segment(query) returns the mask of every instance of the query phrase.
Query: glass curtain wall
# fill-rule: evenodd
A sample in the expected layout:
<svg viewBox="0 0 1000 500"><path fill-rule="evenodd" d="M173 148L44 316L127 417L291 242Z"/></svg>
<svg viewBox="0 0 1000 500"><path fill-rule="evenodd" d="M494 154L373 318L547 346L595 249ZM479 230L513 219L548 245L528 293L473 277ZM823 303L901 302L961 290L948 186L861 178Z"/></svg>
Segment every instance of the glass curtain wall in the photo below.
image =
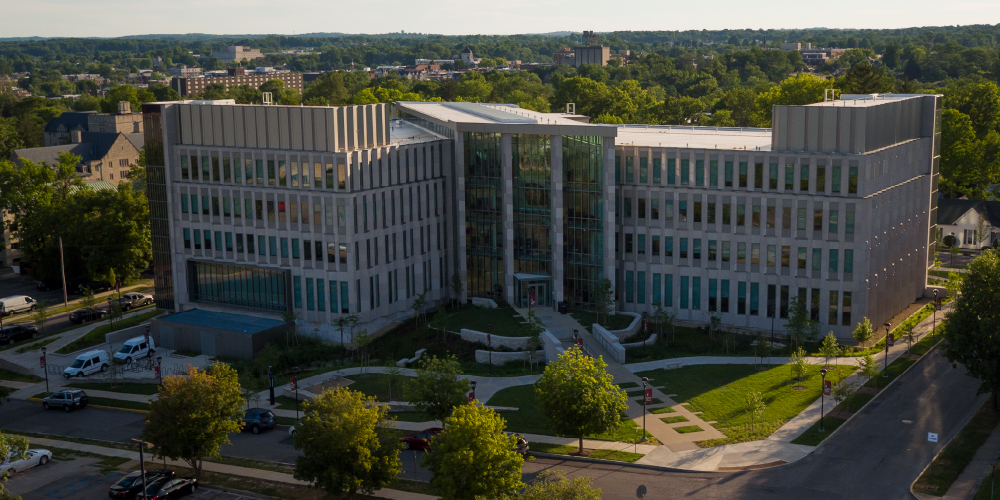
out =
<svg viewBox="0 0 1000 500"><path fill-rule="evenodd" d="M500 134L466 132L463 136L465 175L465 223L467 270L467 292L469 296L488 297L499 299L503 298L503 238L502 209L503 203Z"/></svg>
<svg viewBox="0 0 1000 500"><path fill-rule="evenodd" d="M562 136L564 189L563 194L564 218L564 300L572 307L592 307L594 303L593 293L598 281L602 278L603 250L603 181L603 138L587 136Z"/></svg>
<svg viewBox="0 0 1000 500"><path fill-rule="evenodd" d="M551 276L552 248L550 239L551 219L551 141L549 136L520 134L516 134L511 137L512 149L513 203L514 247L514 272ZM539 303L549 303L540 297Z"/></svg>
<svg viewBox="0 0 1000 500"><path fill-rule="evenodd" d="M154 274L154 290L157 307L170 311L174 311L174 294L173 290L169 220L170 214L167 204L167 195L164 148L162 143L161 110L160 105L142 105L144 134L147 169L146 167L148 200L150 210L151 240Z"/></svg>
<svg viewBox="0 0 1000 500"><path fill-rule="evenodd" d="M188 277L191 300L198 302L211 302L250 308L277 311L285 311L289 309L288 292L290 272L286 270L268 269L233 265L198 262L188 262Z"/></svg>

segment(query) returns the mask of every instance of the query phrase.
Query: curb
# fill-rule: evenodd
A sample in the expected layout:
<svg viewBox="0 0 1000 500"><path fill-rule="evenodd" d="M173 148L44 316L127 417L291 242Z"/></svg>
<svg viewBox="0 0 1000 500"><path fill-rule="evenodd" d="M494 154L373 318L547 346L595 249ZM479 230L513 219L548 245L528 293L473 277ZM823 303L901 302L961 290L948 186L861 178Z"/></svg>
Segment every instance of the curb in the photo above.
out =
<svg viewBox="0 0 1000 500"><path fill-rule="evenodd" d="M253 499L262 500L277 500L278 498L245 491L208 484L199 483L199 488L227 493Z"/></svg>
<svg viewBox="0 0 1000 500"><path fill-rule="evenodd" d="M692 473L718 472L716 471L706 471L665 467L643 464L590 458L586 457L579 457L550 453L529 451L528 455L532 457L563 460L586 463L609 465L613 465L661 472Z"/></svg>
<svg viewBox="0 0 1000 500"><path fill-rule="evenodd" d="M87 406L95 408L110 409L115 410L128 411L136 413L148 414L150 410L143 410L110 406L94 404L88 404ZM42 402L44 400L37 398L27 398L26 401Z"/></svg>

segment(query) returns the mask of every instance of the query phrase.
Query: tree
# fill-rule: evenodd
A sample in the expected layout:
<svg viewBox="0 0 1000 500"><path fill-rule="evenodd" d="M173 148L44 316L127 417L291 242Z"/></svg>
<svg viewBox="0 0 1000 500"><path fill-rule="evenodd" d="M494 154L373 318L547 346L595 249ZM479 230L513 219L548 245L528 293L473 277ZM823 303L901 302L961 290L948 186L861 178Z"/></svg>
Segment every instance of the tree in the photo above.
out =
<svg viewBox="0 0 1000 500"><path fill-rule="evenodd" d="M12 118L0 118L0 158L9 158L15 149L21 149L24 145Z"/></svg>
<svg viewBox="0 0 1000 500"><path fill-rule="evenodd" d="M402 376L402 369L394 364L388 364L383 370L384 375L386 376L388 397L391 402L392 399L392 390L393 382L399 380Z"/></svg>
<svg viewBox="0 0 1000 500"><path fill-rule="evenodd" d="M494 498L502 500L600 500L602 496L602 489L592 487L593 478L585 476L578 476L571 479L567 478L563 471L554 472L546 470L539 474L534 482L519 493L511 495L502 495L490 498L490 500ZM477 500L487 500L487 497L477 497Z"/></svg>
<svg viewBox="0 0 1000 500"><path fill-rule="evenodd" d="M32 324L38 329L40 333L44 333L44 327L48 320L53 314L45 300L40 300L36 302L35 310L31 316Z"/></svg>
<svg viewBox="0 0 1000 500"><path fill-rule="evenodd" d="M25 437L0 433L0 457L9 458L13 461L26 458L29 447L29 441ZM16 496L8 492L4 487L4 483L10 479L10 475L6 473L0 473L0 499L5 500L20 500L21 496Z"/></svg>
<svg viewBox="0 0 1000 500"><path fill-rule="evenodd" d="M990 236L991 225L985 216L981 213L977 213L978 216L976 222L974 231L974 236L976 247L977 249L982 247L982 243Z"/></svg>
<svg viewBox="0 0 1000 500"><path fill-rule="evenodd" d="M855 339L862 347L873 338L874 334L870 320L865 316L862 321L858 323L856 328L852 334Z"/></svg>
<svg viewBox="0 0 1000 500"><path fill-rule="evenodd" d="M522 336L530 338L528 342L530 351L529 357L532 359L528 360L533 364L534 351L541 345L540 335L546 330L541 320L537 316L533 308L529 313L527 322L521 326L522 332Z"/></svg>
<svg viewBox="0 0 1000 500"><path fill-rule="evenodd" d="M605 278L598 282L595 288L595 306L598 324L601 324L601 315L604 314L605 324L607 321L607 315L609 311L613 312L614 306L614 291L612 283L609 279Z"/></svg>
<svg viewBox="0 0 1000 500"><path fill-rule="evenodd" d="M296 460L294 475L296 479L308 481L331 495L342 496L346 493L353 496L359 492L369 495L393 482L401 470L399 455L402 445L390 430L393 421L389 419L388 406L376 404L374 398L346 388L325 391L303 405L303 416L296 426L297 434L294 439L294 447L303 453Z"/></svg>
<svg viewBox="0 0 1000 500"><path fill-rule="evenodd" d="M297 338L297 321L300 314L292 310L284 310L281 314L282 321L290 325L286 339L286 343L289 347L298 345Z"/></svg>
<svg viewBox="0 0 1000 500"><path fill-rule="evenodd" d="M942 130L940 168L943 188L951 198L956 198L956 189L960 190L970 182L979 163L979 153L975 129L969 116L955 109L947 108L942 111Z"/></svg>
<svg viewBox="0 0 1000 500"><path fill-rule="evenodd" d="M851 382L845 379L840 382L831 389L831 395L838 406L845 401L857 390L858 386L857 382Z"/></svg>
<svg viewBox="0 0 1000 500"><path fill-rule="evenodd" d="M960 285L958 294L951 295L955 307L947 316L943 326L945 335L944 354L950 361L964 364L967 374L983 381L978 391L993 393L994 409L998 408L998 394L1000 387L1000 294L995 285L1000 281L1000 256L995 249L986 250L970 263Z"/></svg>
<svg viewBox="0 0 1000 500"><path fill-rule="evenodd" d="M801 380L806 374L808 366L806 351L799 345L790 357L789 362L792 377L794 377L797 382L801 382Z"/></svg>
<svg viewBox="0 0 1000 500"><path fill-rule="evenodd" d="M468 379L460 378L461 372L460 364L453 355L443 358L433 356L421 360L421 365L416 371L416 377L407 384L404 389L405 399L413 403L417 410L427 413L435 420L442 420L450 414L454 408L466 402L469 389Z"/></svg>
<svg viewBox="0 0 1000 500"><path fill-rule="evenodd" d="M461 300L461 296L465 289L465 285L462 279L460 274L457 272L452 275L451 281L451 291L454 297L455 302L457 303Z"/></svg>
<svg viewBox="0 0 1000 500"><path fill-rule="evenodd" d="M464 404L455 409L452 415L444 420L442 432L432 439L432 443L421 464L433 472L432 483L444 499L473 499L479 496L494 498L510 494L524 487L521 478L521 468L525 460L517 451L517 436L505 434L506 421L494 411L477 404Z"/></svg>
<svg viewBox="0 0 1000 500"><path fill-rule="evenodd" d="M859 367L860 367L862 376L867 377L869 382L873 380L875 376L877 376L880 371L878 363L870 353L866 353L859 362Z"/></svg>
<svg viewBox="0 0 1000 500"><path fill-rule="evenodd" d="M426 304L426 292L420 294L415 297L412 303L411 307L414 311L416 322L419 325L425 318L423 309Z"/></svg>
<svg viewBox="0 0 1000 500"><path fill-rule="evenodd" d="M245 403L247 411L253 406L259 405L260 400L259 391L264 389L257 387L257 379L248 375L240 375L238 378L240 385L240 390L242 398Z"/></svg>
<svg viewBox="0 0 1000 500"><path fill-rule="evenodd" d="M535 384L536 399L542 412L549 419L558 434L579 437L579 453L583 451L583 437L588 434L605 432L616 427L619 423L623 412L627 409L627 397L623 390L612 383L613 377L607 373L603 359L585 356L578 347L574 346L560 354L557 360L548 364L540 378Z"/></svg>
<svg viewBox="0 0 1000 500"><path fill-rule="evenodd" d="M827 365L829 365L829 359L838 356L840 352L840 347L836 336L835 336L831 330L824 339L820 349L820 353L827 358Z"/></svg>
<svg viewBox="0 0 1000 500"><path fill-rule="evenodd" d="M789 309L789 316L785 323L785 327L789 336L794 339L796 346L800 346L806 341L815 338L818 334L818 322L811 319L809 311L801 300L793 300Z"/></svg>
<svg viewBox="0 0 1000 500"><path fill-rule="evenodd" d="M802 105L815 103L823 100L825 90L831 87L830 81L807 73L803 73L797 76L787 78L778 85L758 95L754 104L754 116L752 125L760 127L770 127L772 122L772 109L774 105Z"/></svg>
<svg viewBox="0 0 1000 500"><path fill-rule="evenodd" d="M874 66L867 61L856 64L845 76L841 84L841 88L844 93L851 94L869 94L889 92L893 90L894 78L890 75L886 74L883 67L879 66Z"/></svg>
<svg viewBox="0 0 1000 500"><path fill-rule="evenodd" d="M758 422L763 423L763 417L766 406L760 391L752 390L745 395L744 405L745 417L745 428L752 434L756 429Z"/></svg>
<svg viewBox="0 0 1000 500"><path fill-rule="evenodd" d="M216 362L203 371L191 366L186 376L171 376L164 379L157 399L150 402L150 411L142 434L144 440L155 445L159 456L182 460L194 470L197 477L201 475L203 457L219 458L221 446L231 444L227 434L241 431L244 399L241 393L236 371L227 365Z"/></svg>
<svg viewBox="0 0 1000 500"><path fill-rule="evenodd" d="M355 341L361 358L363 374L365 371L366 373L369 362L370 343L374 340L374 336L368 334L367 329L362 329L355 337Z"/></svg>

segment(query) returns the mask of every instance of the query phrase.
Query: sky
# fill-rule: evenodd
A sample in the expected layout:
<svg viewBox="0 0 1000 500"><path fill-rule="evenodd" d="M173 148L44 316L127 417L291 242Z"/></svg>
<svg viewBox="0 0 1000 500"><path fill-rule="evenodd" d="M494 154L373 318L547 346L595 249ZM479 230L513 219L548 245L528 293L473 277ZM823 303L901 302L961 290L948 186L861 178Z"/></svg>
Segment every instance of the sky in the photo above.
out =
<svg viewBox="0 0 1000 500"><path fill-rule="evenodd" d="M938 0L841 0L829 3L785 0L758 1L738 0L632 0L621 2L586 0L567 1L547 0L221 0L0 0L0 38L34 36L57 37L115 37L124 35L201 33L218 34L297 34L317 32L366 33L411 32L453 35L542 33L562 31L688 30L693 29L889 28L1000 23L1000 1L960 0L945 3Z"/></svg>

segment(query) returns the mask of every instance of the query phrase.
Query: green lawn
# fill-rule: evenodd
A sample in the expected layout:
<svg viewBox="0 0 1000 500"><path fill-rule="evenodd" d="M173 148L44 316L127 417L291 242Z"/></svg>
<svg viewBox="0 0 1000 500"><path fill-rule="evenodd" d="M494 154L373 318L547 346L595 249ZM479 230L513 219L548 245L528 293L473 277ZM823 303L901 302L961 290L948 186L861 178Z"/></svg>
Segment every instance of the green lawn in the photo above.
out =
<svg viewBox="0 0 1000 500"><path fill-rule="evenodd" d="M521 326L526 323L526 319L518 314L511 306L503 302L498 302L497 309L483 308L470 305L466 305L457 310L449 309L442 311L447 318L447 327L449 331L457 332L464 328L487 333L491 327L491 334L509 337L520 337L525 336Z"/></svg>
<svg viewBox="0 0 1000 500"><path fill-rule="evenodd" d="M662 404L665 403L661 400L657 398L652 398L650 403L648 404L653 405ZM643 404L644 398L639 398L635 400L636 403L641 406Z"/></svg>
<svg viewBox="0 0 1000 500"><path fill-rule="evenodd" d="M645 455L624 451L601 449L592 451L586 455L589 458L626 462L633 463ZM564 455L576 455L578 451L578 446L570 445L562 445L547 443L529 443L530 450L536 452L557 454Z"/></svg>
<svg viewBox="0 0 1000 500"><path fill-rule="evenodd" d="M894 380L917 361L913 359L900 357L890 363L887 369L882 371L878 376L874 377L873 381L875 387L881 390ZM883 377L882 374L887 374L889 377ZM873 382L869 382L867 385L871 386Z"/></svg>
<svg viewBox="0 0 1000 500"><path fill-rule="evenodd" d="M628 327L635 318L633 316L620 314L615 314L606 316L601 315L602 326L611 331L624 329ZM591 333L593 323L598 323L596 313L587 311L582 311L579 310L570 312L570 316L575 319Z"/></svg>
<svg viewBox="0 0 1000 500"><path fill-rule="evenodd" d="M832 417L825 417L823 422L824 426L824 432L819 433L819 420L801 435L791 441L791 443L812 446L817 446L829 435L846 421L843 419Z"/></svg>
<svg viewBox="0 0 1000 500"><path fill-rule="evenodd" d="M849 396L846 401L838 406L846 406L846 411L852 413L856 413L869 401L875 397L875 395L866 393L854 393Z"/></svg>
<svg viewBox="0 0 1000 500"><path fill-rule="evenodd" d="M32 343L28 345L24 345L16 349L16 353L25 353L29 351L41 349L44 346L46 346L54 342L60 338L59 336L53 336L37 342Z"/></svg>
<svg viewBox="0 0 1000 500"><path fill-rule="evenodd" d="M688 426L674 427L673 430L681 434L700 432L704 431L704 429L697 425L692 425Z"/></svg>
<svg viewBox="0 0 1000 500"><path fill-rule="evenodd" d="M296 410L296 404L295 399L290 397L284 396L276 396L275 398L276 408L286 410ZM303 401L300 401L298 406L301 410Z"/></svg>
<svg viewBox="0 0 1000 500"><path fill-rule="evenodd" d="M914 490L937 496L944 496L952 484L971 461L974 455L1000 422L1000 414L992 409L992 400L987 400L972 418L945 447L918 479L914 486ZM936 491L923 488L928 485L933 485L938 487Z"/></svg>
<svg viewBox="0 0 1000 500"><path fill-rule="evenodd" d="M753 339L748 336L725 335L717 334L711 339L705 329L676 326L672 329L665 327L664 335L658 338L655 343L626 350L627 362L634 362L692 356L712 355L717 356L754 356L755 352L751 344ZM775 350L771 353L776 357L780 354L779 350Z"/></svg>
<svg viewBox="0 0 1000 500"><path fill-rule="evenodd" d="M660 418L660 420L667 424L679 423L684 422L688 422L689 420L687 417L680 415L677 416L665 417Z"/></svg>
<svg viewBox="0 0 1000 500"><path fill-rule="evenodd" d="M993 476L987 475L983 480L982 484L976 493L973 500L993 500L996 496L996 491L1000 489L1000 478ZM997 469L1000 469L1000 462L996 462L994 470L994 474Z"/></svg>
<svg viewBox="0 0 1000 500"><path fill-rule="evenodd" d="M519 408L518 412L505 412L500 414L507 422L507 430L516 432L549 435L558 435L550 425L547 418L541 413L535 398L534 385L523 385L505 388L497 392L486 404L492 406L510 406ZM588 439L594 439L625 442L632 442L641 435L634 421L624 420L617 429L606 433L584 436ZM653 436L646 432L647 439Z"/></svg>
<svg viewBox="0 0 1000 500"><path fill-rule="evenodd" d="M937 330L935 330L934 335L927 334L919 341L913 344L910 349L910 353L916 355L922 355L929 351L931 348L943 339L943 335L940 334L942 325L942 321L938 321Z"/></svg>
<svg viewBox="0 0 1000 500"><path fill-rule="evenodd" d="M623 383L614 384L616 385L620 388L625 389L635 388L641 386L637 383L633 382L621 382Z"/></svg>
<svg viewBox="0 0 1000 500"><path fill-rule="evenodd" d="M676 411L674 408L670 407L662 407L660 408L656 408L648 410L650 414L656 414L675 413Z"/></svg>
<svg viewBox="0 0 1000 500"><path fill-rule="evenodd" d="M664 384L668 391L678 395L672 398L679 403L689 402L689 410L704 412L699 416L706 421L718 421L713 425L728 436L726 440L712 440L712 445L727 444L764 439L785 422L797 415L820 396L821 378L818 365L808 367L807 376L799 383L794 383L788 366L779 366L761 371L751 365L697 365L671 370L660 369L635 374L648 377L657 384ZM766 424L761 424L752 432L745 429L745 416L744 403L746 394L752 390L761 391L766 407L763 420ZM852 372L852 368L838 367L828 373L827 378L835 383ZM792 385L802 385L804 390L793 390Z"/></svg>
<svg viewBox="0 0 1000 500"><path fill-rule="evenodd" d="M113 325L106 323L100 325L84 335L56 351L58 354L69 354L90 347L102 344L106 342L106 334L139 325L140 324L164 312L163 310L155 309L117 321Z"/></svg>
<svg viewBox="0 0 1000 500"><path fill-rule="evenodd" d="M388 417L393 418L399 421L412 422L426 422L431 421L434 419L424 412L414 411L400 411L398 412L390 412ZM507 413L502 413L501 416L509 414Z"/></svg>
<svg viewBox="0 0 1000 500"><path fill-rule="evenodd" d="M0 369L0 380L14 381L19 382L39 382L44 380L44 378L33 375L25 375L15 372L3 369Z"/></svg>
<svg viewBox="0 0 1000 500"><path fill-rule="evenodd" d="M402 395L403 385L413 378L406 376L393 377L391 391L391 398L389 391L390 387L389 382L389 377L384 374L371 373L364 375L353 375L348 378L354 382L347 386L349 389L360 392L368 396L373 396L379 401L385 402L392 401L403 401Z"/></svg>
<svg viewBox="0 0 1000 500"><path fill-rule="evenodd" d="M99 382L73 382L65 386L87 390L96 390L119 393L145 395L153 395L158 393L158 385L147 383L136 383L128 382L115 384Z"/></svg>

